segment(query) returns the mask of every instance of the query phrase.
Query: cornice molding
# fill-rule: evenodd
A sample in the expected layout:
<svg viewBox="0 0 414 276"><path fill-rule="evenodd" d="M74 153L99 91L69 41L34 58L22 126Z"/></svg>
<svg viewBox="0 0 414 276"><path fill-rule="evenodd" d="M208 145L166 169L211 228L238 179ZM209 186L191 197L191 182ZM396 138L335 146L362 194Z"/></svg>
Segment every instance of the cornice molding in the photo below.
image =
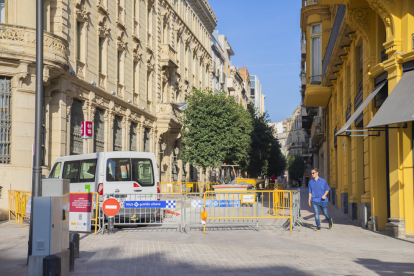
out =
<svg viewBox="0 0 414 276"><path fill-rule="evenodd" d="M369 17L371 13L371 9L367 8L357 8L353 9L347 9L346 23L354 30L358 32L365 40L365 41L369 41L370 29L371 25L370 27Z"/></svg>

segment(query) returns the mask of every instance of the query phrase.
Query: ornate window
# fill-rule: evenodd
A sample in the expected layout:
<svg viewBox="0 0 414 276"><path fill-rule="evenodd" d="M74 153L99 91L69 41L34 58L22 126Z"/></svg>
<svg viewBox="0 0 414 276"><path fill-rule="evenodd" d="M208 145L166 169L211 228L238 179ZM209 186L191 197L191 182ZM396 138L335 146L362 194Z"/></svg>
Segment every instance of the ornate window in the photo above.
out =
<svg viewBox="0 0 414 276"><path fill-rule="evenodd" d="M101 109L96 109L96 111L94 121L94 152L103 152L104 150L105 138L105 125L104 121L105 111Z"/></svg>
<svg viewBox="0 0 414 276"><path fill-rule="evenodd" d="M99 47L98 51L99 55L99 73L103 73L103 57L105 38L101 37L97 38L99 39Z"/></svg>
<svg viewBox="0 0 414 276"><path fill-rule="evenodd" d="M83 61L84 57L83 50L84 46L84 42L83 33L84 22L77 21L77 45L77 60L82 61Z"/></svg>
<svg viewBox="0 0 414 276"><path fill-rule="evenodd" d="M84 114L82 109L83 105L83 103L79 100L74 98L73 103L71 109L71 113L70 136L70 154L82 154L83 152L83 141L81 137L81 122L84 121Z"/></svg>
<svg viewBox="0 0 414 276"><path fill-rule="evenodd" d="M144 152L150 152L150 130L149 128L145 128L144 133L144 137L143 141L144 147Z"/></svg>
<svg viewBox="0 0 414 276"><path fill-rule="evenodd" d="M322 49L321 45L322 39L322 25L320 24L315 24L310 26L311 32L310 31L311 45L311 57L310 55L311 63L311 70L310 75L311 75L310 79L311 83L319 83L321 82L322 70L321 71L322 63Z"/></svg>
<svg viewBox="0 0 414 276"><path fill-rule="evenodd" d="M130 151L137 151L137 124L135 123L131 123L130 130Z"/></svg>
<svg viewBox="0 0 414 276"><path fill-rule="evenodd" d="M0 23L7 23L6 16L6 8L7 10L6 4L6 0L0 0Z"/></svg>
<svg viewBox="0 0 414 276"><path fill-rule="evenodd" d="M114 122L113 133L113 150L116 151L122 151L122 118L118 116L115 116Z"/></svg>
<svg viewBox="0 0 414 276"><path fill-rule="evenodd" d="M0 80L0 164L10 164L11 160L11 130L12 124L11 103L12 99L11 82L9 78L5 78Z"/></svg>

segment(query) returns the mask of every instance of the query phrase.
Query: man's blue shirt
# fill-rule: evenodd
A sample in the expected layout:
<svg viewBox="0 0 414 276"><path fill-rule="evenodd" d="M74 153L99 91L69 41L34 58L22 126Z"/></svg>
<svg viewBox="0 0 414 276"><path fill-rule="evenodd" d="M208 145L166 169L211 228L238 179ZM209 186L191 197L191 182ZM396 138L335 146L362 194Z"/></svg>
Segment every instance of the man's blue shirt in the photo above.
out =
<svg viewBox="0 0 414 276"><path fill-rule="evenodd" d="M312 194L311 201L316 202L328 202L328 198L326 197L323 201L322 197L325 193L326 191L330 191L330 189L327 183L324 179L319 177L317 181L313 179L309 181L309 194Z"/></svg>

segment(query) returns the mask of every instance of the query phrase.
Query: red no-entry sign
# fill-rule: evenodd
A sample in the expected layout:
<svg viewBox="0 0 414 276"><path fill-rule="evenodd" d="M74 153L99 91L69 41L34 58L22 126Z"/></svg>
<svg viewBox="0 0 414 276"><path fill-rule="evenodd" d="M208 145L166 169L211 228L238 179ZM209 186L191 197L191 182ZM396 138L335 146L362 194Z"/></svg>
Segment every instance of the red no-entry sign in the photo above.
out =
<svg viewBox="0 0 414 276"><path fill-rule="evenodd" d="M106 199L103 204L103 212L108 216L114 216L118 213L120 209L120 205L118 201L117 200L113 198L108 198L110 199Z"/></svg>

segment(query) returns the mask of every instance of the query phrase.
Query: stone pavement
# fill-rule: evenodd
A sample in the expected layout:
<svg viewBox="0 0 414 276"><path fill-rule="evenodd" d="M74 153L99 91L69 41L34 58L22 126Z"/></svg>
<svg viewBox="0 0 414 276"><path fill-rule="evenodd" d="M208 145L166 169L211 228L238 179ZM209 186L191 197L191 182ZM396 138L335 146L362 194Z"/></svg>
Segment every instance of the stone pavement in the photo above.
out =
<svg viewBox="0 0 414 276"><path fill-rule="evenodd" d="M330 211L334 221L334 230L328 230L326 221L322 221L322 231L316 232L309 226L314 225L314 219L309 206L302 204L302 217L309 218L307 227L298 227L291 232L281 229L278 222L261 227L259 232L254 231L249 227L213 227L204 234L200 231L192 231L187 235L170 228L144 227L119 229L112 235L81 235L80 252L81 258L76 259L75 270L69 275L121 275L125 276L134 275L295 275L414 275L414 239L401 240L365 230L351 223L347 217L330 204ZM0 275L26 275L27 269L25 262L26 258L28 229L23 229L8 222L0 223ZM305 188L302 195L303 202L307 201Z"/></svg>

